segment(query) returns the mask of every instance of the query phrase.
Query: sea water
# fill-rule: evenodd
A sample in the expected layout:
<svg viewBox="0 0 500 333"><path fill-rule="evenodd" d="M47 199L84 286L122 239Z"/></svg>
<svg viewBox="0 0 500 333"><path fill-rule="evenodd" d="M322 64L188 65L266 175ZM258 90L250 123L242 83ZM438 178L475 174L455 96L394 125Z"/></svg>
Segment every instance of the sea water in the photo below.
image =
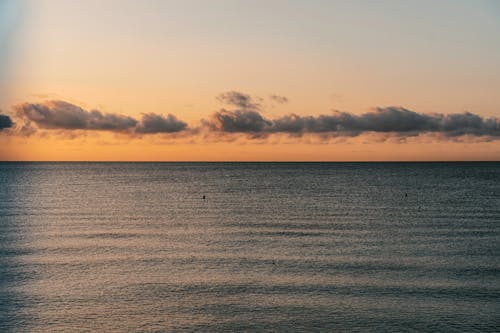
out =
<svg viewBox="0 0 500 333"><path fill-rule="evenodd" d="M84 331L117 332L209 331L434 332L500 332L500 163L0 163L0 332L73 332Z"/></svg>

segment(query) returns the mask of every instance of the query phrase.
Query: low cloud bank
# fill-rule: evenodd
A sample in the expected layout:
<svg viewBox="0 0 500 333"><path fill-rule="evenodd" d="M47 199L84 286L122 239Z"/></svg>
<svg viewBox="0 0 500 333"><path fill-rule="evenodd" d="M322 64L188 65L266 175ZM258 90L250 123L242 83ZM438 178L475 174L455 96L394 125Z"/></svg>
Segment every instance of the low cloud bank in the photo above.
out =
<svg viewBox="0 0 500 333"><path fill-rule="evenodd" d="M303 115L291 114L271 119L264 116L260 99L240 92L230 91L215 97L226 106L192 127L172 114L164 115L152 113L142 114L140 119L129 116L95 110L88 110L64 101L50 101L42 103L26 103L14 106L16 124L9 116L0 115L0 129L14 128L12 132L21 135L30 135L40 129L50 130L55 129L68 131L79 130L105 131L139 135L182 133L186 136L193 136L199 133L222 135L245 135L249 138L260 138L275 134L282 134L296 136L308 135L350 137L370 133L407 137L430 133L450 138L463 136L486 137L496 140L500 137L500 119L483 117L469 112L450 114L428 114L420 113L401 107L379 107L360 115L337 111L324 115ZM270 99L282 104L289 100L283 96L271 95Z"/></svg>
<svg viewBox="0 0 500 333"><path fill-rule="evenodd" d="M36 124L39 128L50 129L83 130L125 131L135 127L138 121L131 117L115 114L105 114L97 110L87 111L77 106L67 102L61 101L52 101L41 104L26 103L15 106L16 114L23 119Z"/></svg>
<svg viewBox="0 0 500 333"><path fill-rule="evenodd" d="M213 131L232 133L238 132L243 133L252 133L258 135L281 133L293 135L312 134L325 134L330 133L340 136L356 136L365 133L391 133L402 136L412 136L427 133L439 133L448 137L453 137L466 135L500 137L500 120L496 118L485 118L470 112L445 115L441 114L422 114L400 107L387 107L383 108L375 108L370 112L359 115L336 111L329 115L309 116L302 116L294 114L284 116L273 119L267 119L259 112L255 110L241 109L229 111L224 109L213 114L205 124Z"/></svg>
<svg viewBox="0 0 500 333"><path fill-rule="evenodd" d="M138 120L130 116L108 113L104 113L98 110L92 110L88 111L73 104L63 101L50 101L43 103L26 103L18 105L14 107L17 116L27 125L35 124L38 128L45 129L74 130L89 130L144 134L167 133L171 133L181 131L187 128L187 124L179 120L174 116L170 114L166 116L151 113L142 115L142 119Z"/></svg>

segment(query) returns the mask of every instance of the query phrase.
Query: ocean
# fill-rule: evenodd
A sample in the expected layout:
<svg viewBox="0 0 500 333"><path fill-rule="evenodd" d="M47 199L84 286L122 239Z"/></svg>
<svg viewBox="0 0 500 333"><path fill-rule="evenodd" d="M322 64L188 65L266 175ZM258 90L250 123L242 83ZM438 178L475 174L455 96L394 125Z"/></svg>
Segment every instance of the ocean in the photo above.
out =
<svg viewBox="0 0 500 333"><path fill-rule="evenodd" d="M478 163L0 163L0 332L168 332L173 331L232 332L236 331L279 332L500 332L500 163Z"/></svg>

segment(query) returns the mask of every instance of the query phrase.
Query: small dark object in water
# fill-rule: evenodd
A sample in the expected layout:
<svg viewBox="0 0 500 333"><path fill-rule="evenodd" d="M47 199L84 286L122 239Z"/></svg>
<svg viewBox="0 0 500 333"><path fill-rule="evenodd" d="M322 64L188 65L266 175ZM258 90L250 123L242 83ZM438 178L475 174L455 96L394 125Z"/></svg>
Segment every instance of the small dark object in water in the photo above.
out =
<svg viewBox="0 0 500 333"><path fill-rule="evenodd" d="M408 197L408 195L409 194L405 193L405 197Z"/></svg>
<svg viewBox="0 0 500 333"><path fill-rule="evenodd" d="M203 194L203 200L207 199L206 198L205 194L204 196Z"/></svg>

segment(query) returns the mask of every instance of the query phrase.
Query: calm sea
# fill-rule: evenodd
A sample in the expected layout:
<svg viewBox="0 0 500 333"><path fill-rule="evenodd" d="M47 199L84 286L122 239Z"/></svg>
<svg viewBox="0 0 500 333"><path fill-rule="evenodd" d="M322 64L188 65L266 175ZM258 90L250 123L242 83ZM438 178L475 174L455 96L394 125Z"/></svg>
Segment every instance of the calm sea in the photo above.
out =
<svg viewBox="0 0 500 333"><path fill-rule="evenodd" d="M257 331L392 332L500 332L500 163L0 163L0 332L54 332Z"/></svg>

